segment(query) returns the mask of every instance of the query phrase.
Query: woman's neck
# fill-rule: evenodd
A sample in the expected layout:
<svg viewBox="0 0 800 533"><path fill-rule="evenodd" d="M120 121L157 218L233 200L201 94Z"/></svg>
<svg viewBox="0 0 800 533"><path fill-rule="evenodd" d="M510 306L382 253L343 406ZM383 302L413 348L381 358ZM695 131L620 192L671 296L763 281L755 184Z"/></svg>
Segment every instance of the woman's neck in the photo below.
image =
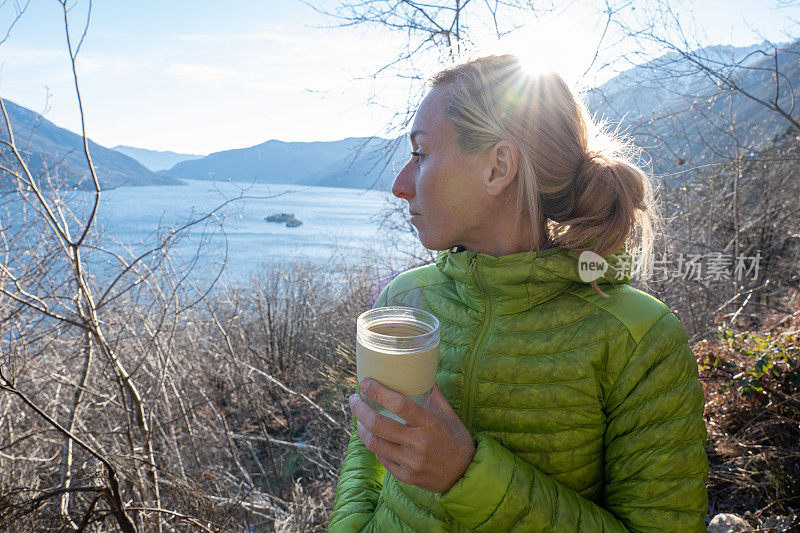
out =
<svg viewBox="0 0 800 533"><path fill-rule="evenodd" d="M523 252L535 251L549 247L550 243L548 237L545 223L540 223L540 237L538 242L534 242L533 228L522 219L519 226L515 228L515 221L505 216L505 220L498 221L493 227L491 232L476 242L463 244L466 249L476 251L496 257Z"/></svg>

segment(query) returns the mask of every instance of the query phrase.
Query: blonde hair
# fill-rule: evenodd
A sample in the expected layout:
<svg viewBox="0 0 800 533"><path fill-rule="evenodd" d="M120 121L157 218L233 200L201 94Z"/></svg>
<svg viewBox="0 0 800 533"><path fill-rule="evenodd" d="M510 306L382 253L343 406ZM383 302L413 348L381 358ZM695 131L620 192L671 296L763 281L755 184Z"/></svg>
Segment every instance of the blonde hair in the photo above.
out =
<svg viewBox="0 0 800 533"><path fill-rule="evenodd" d="M603 257L619 251L623 246L646 275L652 267L654 227L660 219L649 177L634 161L635 149L619 136L596 125L560 75L556 73L528 74L514 55L484 57L466 62L440 72L431 79L431 87L446 89L445 117L455 127L461 150L472 153L485 150L502 140L510 141L518 150L519 160L516 180L517 226L524 219L533 226L533 244L547 240L558 246L577 251L591 250Z"/></svg>

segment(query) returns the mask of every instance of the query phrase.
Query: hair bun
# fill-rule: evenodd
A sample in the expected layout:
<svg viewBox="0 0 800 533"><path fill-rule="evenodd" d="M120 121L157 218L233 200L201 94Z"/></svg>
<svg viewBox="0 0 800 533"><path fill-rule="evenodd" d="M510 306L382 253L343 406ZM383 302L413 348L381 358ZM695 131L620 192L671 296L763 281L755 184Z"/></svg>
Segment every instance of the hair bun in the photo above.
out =
<svg viewBox="0 0 800 533"><path fill-rule="evenodd" d="M603 153L598 151L589 150L584 153L580 166L576 174L579 175L586 175L593 174L597 169L598 165L608 166L609 161Z"/></svg>

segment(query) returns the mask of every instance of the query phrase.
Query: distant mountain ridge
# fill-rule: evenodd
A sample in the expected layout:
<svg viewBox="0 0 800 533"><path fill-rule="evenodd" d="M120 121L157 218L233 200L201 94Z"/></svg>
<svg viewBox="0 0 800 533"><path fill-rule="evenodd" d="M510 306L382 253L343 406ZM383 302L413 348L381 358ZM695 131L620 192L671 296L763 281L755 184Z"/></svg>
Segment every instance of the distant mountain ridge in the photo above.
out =
<svg viewBox="0 0 800 533"><path fill-rule="evenodd" d="M362 144L359 149L317 171L302 178L295 183L303 185L358 188L375 188L379 190L390 190L394 177L408 159L411 148L407 139L403 136L393 140L389 140L381 138L372 138Z"/></svg>
<svg viewBox="0 0 800 533"><path fill-rule="evenodd" d="M678 102L684 94L698 93L709 86L709 78L692 69L688 69L678 54L671 52L640 65L635 66L620 73L600 86L589 90L588 97L590 107L615 117L625 117L626 122L634 123L644 117L648 118L662 110ZM726 45L714 45L693 52L710 60L725 62L739 62L766 43L762 43L744 47L737 47ZM742 66L751 65L756 60L752 58Z"/></svg>
<svg viewBox="0 0 800 533"><path fill-rule="evenodd" d="M652 61L628 70L587 93L587 101L590 111L616 125L644 148L652 163L652 171L668 180L681 179L685 170L730 160L738 149L756 151L788 131L789 123L776 112L735 91L723 92L704 74L688 67L674 54L666 54ZM778 46L778 57L753 52L770 49L768 43L744 47L712 46L692 52L713 64L740 64L729 73L743 89L768 101L775 97L774 61L782 76L779 101L786 110L793 107L792 87L800 87L800 39ZM735 130L731 130L731 123L735 124Z"/></svg>
<svg viewBox="0 0 800 533"><path fill-rule="evenodd" d="M273 140L251 147L212 153L207 156L150 150L122 145L109 149L89 140L89 149L102 189L130 186L183 184L182 179L217 179L239 181L340 187L389 189L394 175L407 158L407 150L393 149L408 144L403 138L392 140L373 138L347 138L339 141L321 142L288 142ZM4 100L17 142L25 140L25 148L19 147L33 174L63 179L61 185L90 189L94 187L84 157L82 136L57 126L39 114L9 100ZM12 156L7 149L0 149L0 156ZM393 156L387 159L387 150L394 151Z"/></svg>
<svg viewBox="0 0 800 533"><path fill-rule="evenodd" d="M163 174L180 179L210 179L266 183L275 183L360 188L375 187L385 189L389 188L399 158L395 155L387 161L385 148L398 142L375 137L371 138L347 138L339 141L319 142L288 142L271 140L253 147L216 152L200 159L180 162Z"/></svg>
<svg viewBox="0 0 800 533"><path fill-rule="evenodd" d="M3 99L17 144L33 175L64 180L66 186L87 189L94 188L85 158L82 136L59 127L40 115L9 100ZM107 189L128 185L132 186L149 185L176 185L185 183L180 180L170 177L156 174L131 157L103 147L90 140L88 140L89 150L102 189ZM9 160L14 161L13 153L4 145L0 150L0 154ZM0 121L0 136L7 138L5 124ZM4 176L5 172L0 171L0 176Z"/></svg>
<svg viewBox="0 0 800 533"><path fill-rule="evenodd" d="M171 151L159 151L146 149L123 145L119 145L112 148L112 150L122 153L134 159L152 171L156 172L170 169L176 164L182 161L202 158L205 155L176 153Z"/></svg>

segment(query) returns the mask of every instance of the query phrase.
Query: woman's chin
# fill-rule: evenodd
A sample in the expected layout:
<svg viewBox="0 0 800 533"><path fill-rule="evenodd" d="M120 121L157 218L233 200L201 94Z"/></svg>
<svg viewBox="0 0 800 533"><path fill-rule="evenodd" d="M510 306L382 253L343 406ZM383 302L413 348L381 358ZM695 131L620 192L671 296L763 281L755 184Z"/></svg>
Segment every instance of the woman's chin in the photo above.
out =
<svg viewBox="0 0 800 533"><path fill-rule="evenodd" d="M448 244L448 242L442 239L438 239L429 237L422 233L419 234L419 239L422 246L429 250L436 251L445 250L451 248L452 246Z"/></svg>
<svg viewBox="0 0 800 533"><path fill-rule="evenodd" d="M429 250L439 250L439 248L436 248L436 240L431 238L421 231L418 235L419 240L423 247Z"/></svg>

